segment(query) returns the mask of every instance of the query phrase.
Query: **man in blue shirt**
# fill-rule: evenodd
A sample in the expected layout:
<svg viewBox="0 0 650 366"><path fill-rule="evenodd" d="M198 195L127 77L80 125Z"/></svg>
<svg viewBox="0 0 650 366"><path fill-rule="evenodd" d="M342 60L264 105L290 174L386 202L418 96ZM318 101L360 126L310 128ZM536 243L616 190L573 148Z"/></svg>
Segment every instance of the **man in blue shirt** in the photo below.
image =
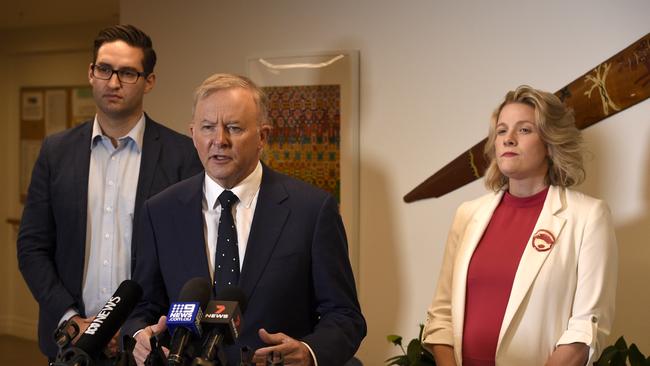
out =
<svg viewBox="0 0 650 366"><path fill-rule="evenodd" d="M97 108L95 118L75 127L45 138L33 171L17 241L19 267L39 306L39 344L43 353L51 359L55 357L58 350L51 336L58 325L69 319L77 324L82 332L123 280L130 278L135 261L136 240L132 234L136 232L139 210L145 200L170 185L198 173L202 167L190 139L155 122L144 113L143 98L155 86L156 76L154 70L156 56L150 37L132 25L117 25L101 30L94 42L93 60L88 69L88 76ZM109 355L118 349L115 338L106 350Z"/></svg>

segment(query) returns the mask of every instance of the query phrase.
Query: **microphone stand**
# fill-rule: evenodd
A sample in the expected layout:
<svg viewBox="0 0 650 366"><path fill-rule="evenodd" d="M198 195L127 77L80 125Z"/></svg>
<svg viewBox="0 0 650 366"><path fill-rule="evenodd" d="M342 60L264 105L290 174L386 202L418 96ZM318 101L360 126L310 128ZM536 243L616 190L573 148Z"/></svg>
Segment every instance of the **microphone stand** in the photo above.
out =
<svg viewBox="0 0 650 366"><path fill-rule="evenodd" d="M147 366L166 366L166 359L163 351L161 345L160 345L156 336L151 336L150 341L151 351L145 360L144 365Z"/></svg>
<svg viewBox="0 0 650 366"><path fill-rule="evenodd" d="M254 366L253 361L252 363L253 354L252 349L247 346L242 346L240 349L240 365L238 366Z"/></svg>
<svg viewBox="0 0 650 366"><path fill-rule="evenodd" d="M194 359L191 366L226 366L227 364L225 356L222 349L218 346L222 343L224 337L215 329L211 329L206 339L203 344L201 356Z"/></svg>
<svg viewBox="0 0 650 366"><path fill-rule="evenodd" d="M284 366L284 362L283 355L279 352L275 352L275 351L268 354L267 355L266 366Z"/></svg>
<svg viewBox="0 0 650 366"><path fill-rule="evenodd" d="M114 366L137 366L133 353L134 347L135 349L136 341L132 337L128 335L123 335L123 351L119 353L115 361Z"/></svg>
<svg viewBox="0 0 650 366"><path fill-rule="evenodd" d="M93 362L88 354L82 350L76 347L71 347L61 354L58 355L56 361L51 366L92 366Z"/></svg>
<svg viewBox="0 0 650 366"><path fill-rule="evenodd" d="M51 365L54 366L92 366L92 361L89 355L82 350L74 346L70 347L74 338L78 336L80 332L79 326L75 322L70 319L68 319L61 324L55 331L53 335L56 343L59 349L56 359Z"/></svg>

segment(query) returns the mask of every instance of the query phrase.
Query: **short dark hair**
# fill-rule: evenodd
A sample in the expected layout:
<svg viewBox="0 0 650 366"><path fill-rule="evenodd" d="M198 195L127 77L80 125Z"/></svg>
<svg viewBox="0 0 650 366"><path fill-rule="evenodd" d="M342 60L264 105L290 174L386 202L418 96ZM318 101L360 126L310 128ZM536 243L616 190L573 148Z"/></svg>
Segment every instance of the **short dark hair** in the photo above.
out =
<svg viewBox="0 0 650 366"><path fill-rule="evenodd" d="M152 73L154 69L156 61L156 54L153 48L151 39L145 32L132 25L115 25L101 30L98 34L94 41L93 59L93 63L96 62L99 48L105 43L117 41L122 41L133 47L136 47L142 49L144 56L142 62L143 69L145 74L148 75Z"/></svg>

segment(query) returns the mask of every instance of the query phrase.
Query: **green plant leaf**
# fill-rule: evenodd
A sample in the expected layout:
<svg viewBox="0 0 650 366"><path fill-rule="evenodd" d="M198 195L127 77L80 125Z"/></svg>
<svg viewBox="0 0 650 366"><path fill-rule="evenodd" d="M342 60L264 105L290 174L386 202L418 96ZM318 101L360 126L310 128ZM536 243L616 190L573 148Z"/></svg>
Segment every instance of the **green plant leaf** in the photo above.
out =
<svg viewBox="0 0 650 366"><path fill-rule="evenodd" d="M424 324L419 324L419 330L418 337L417 339L421 341L422 341L422 336L423 332Z"/></svg>
<svg viewBox="0 0 650 366"><path fill-rule="evenodd" d="M615 343L615 347L621 351L627 351L628 347L626 342L623 336L621 336Z"/></svg>
<svg viewBox="0 0 650 366"><path fill-rule="evenodd" d="M435 360L433 355L428 349L423 346L422 347L422 357L421 359L425 361L430 361L434 366L435 364Z"/></svg>
<svg viewBox="0 0 650 366"><path fill-rule="evenodd" d="M615 355L619 353L619 350L614 346L610 345L604 349L600 357L596 363L595 364L595 365L600 366L608 366Z"/></svg>
<svg viewBox="0 0 650 366"><path fill-rule="evenodd" d="M610 365L621 366L626 366L627 354L627 350L623 351L621 351L615 354L611 361Z"/></svg>
<svg viewBox="0 0 650 366"><path fill-rule="evenodd" d="M403 355L399 356L395 356L390 358L385 361L387 366L395 365L400 366L408 366L409 362L407 357Z"/></svg>
<svg viewBox="0 0 650 366"><path fill-rule="evenodd" d="M391 362L398 359L403 358L406 356L400 355L397 356L394 356L389 358L384 361L387 362Z"/></svg>
<svg viewBox="0 0 650 366"><path fill-rule="evenodd" d="M387 336L387 340L393 344L397 346L401 346L402 344L402 337L397 335L392 334Z"/></svg>
<svg viewBox="0 0 650 366"><path fill-rule="evenodd" d="M407 349L407 355L409 362L410 365L417 365L419 362L421 357L422 347L420 341L417 339L412 339L409 343Z"/></svg>
<svg viewBox="0 0 650 366"><path fill-rule="evenodd" d="M629 354L628 352L629 359L631 366L645 366L646 362L646 358L645 357L640 351L636 345L636 344L632 343L629 348Z"/></svg>

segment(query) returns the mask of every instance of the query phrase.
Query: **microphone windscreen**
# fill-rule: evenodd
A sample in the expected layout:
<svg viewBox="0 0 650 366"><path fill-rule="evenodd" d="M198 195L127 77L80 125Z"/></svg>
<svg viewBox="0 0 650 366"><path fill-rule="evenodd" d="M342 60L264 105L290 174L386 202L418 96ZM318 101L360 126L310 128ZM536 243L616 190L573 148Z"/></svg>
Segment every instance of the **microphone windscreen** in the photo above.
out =
<svg viewBox="0 0 650 366"><path fill-rule="evenodd" d="M182 288L177 301L170 304L169 310L166 323L169 333L173 336L178 328L182 328L200 336L201 331L200 323L211 295L212 288L210 280L200 277L195 277L186 282Z"/></svg>
<svg viewBox="0 0 650 366"><path fill-rule="evenodd" d="M201 277L197 277L189 280L185 284L182 288L178 298L176 302L199 302L200 308L204 311L210 299L212 287L211 281L209 279Z"/></svg>
<svg viewBox="0 0 650 366"><path fill-rule="evenodd" d="M242 314L246 307L246 296L240 288L233 286L226 286L217 295L215 300L211 301L208 305L206 309L202 324L217 333L223 336L223 342L227 344L233 344L239 337L242 324ZM212 352L207 352L207 354L212 354Z"/></svg>
<svg viewBox="0 0 650 366"><path fill-rule="evenodd" d="M132 280L125 280L120 284L118 288L80 337L74 346L86 352L92 359L96 359L122 325L138 303L143 293L141 286L136 282Z"/></svg>
<svg viewBox="0 0 650 366"><path fill-rule="evenodd" d="M239 287L233 286L226 286L217 294L216 298L217 300L230 301L238 302L241 312L244 313L247 307L247 300L245 295L243 291Z"/></svg>

